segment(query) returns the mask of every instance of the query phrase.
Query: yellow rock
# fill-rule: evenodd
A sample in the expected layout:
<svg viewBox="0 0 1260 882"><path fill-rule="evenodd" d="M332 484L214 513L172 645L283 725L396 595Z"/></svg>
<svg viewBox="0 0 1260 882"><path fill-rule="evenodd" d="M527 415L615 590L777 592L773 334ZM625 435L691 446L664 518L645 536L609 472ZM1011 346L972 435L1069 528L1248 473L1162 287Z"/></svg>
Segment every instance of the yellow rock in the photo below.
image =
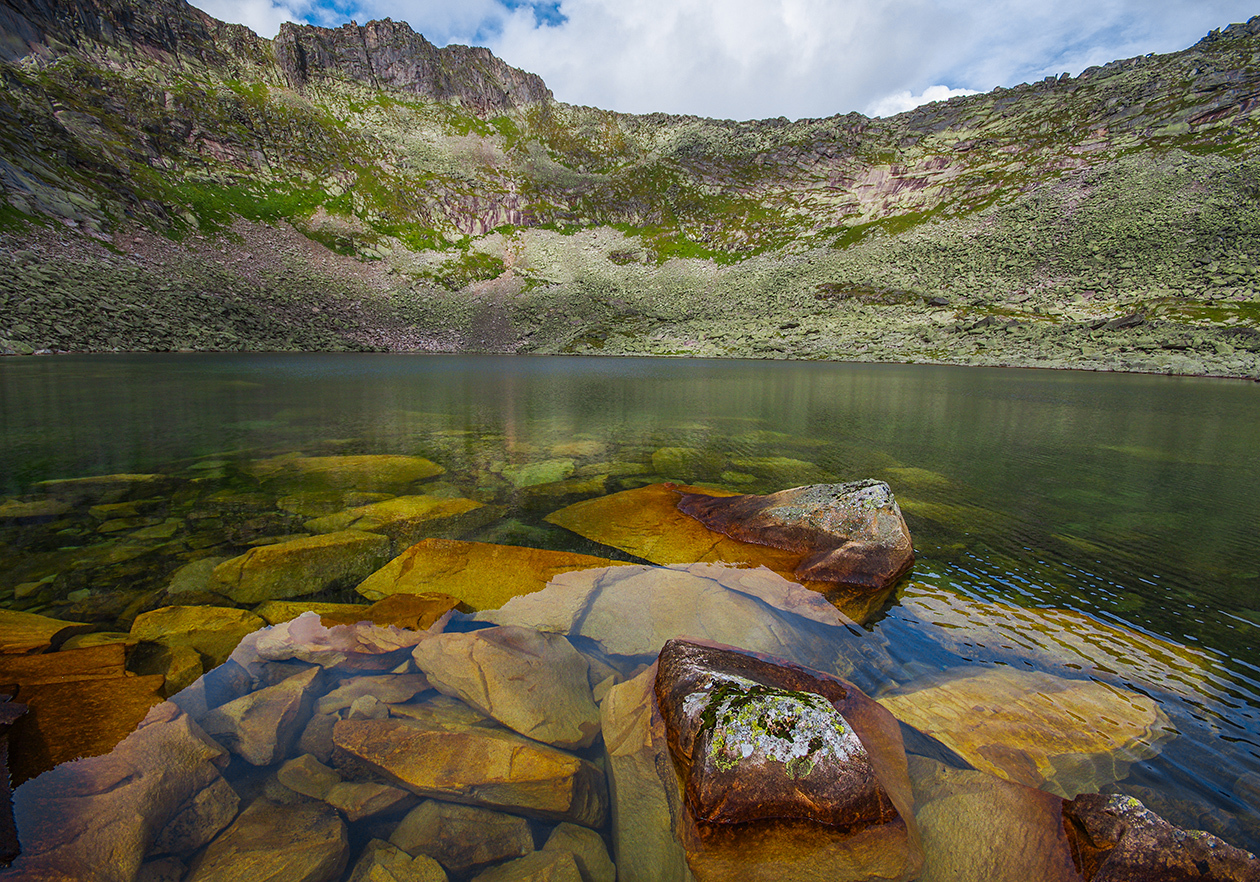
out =
<svg viewBox="0 0 1260 882"><path fill-rule="evenodd" d="M88 633L93 630L93 625L55 619L35 614L0 608L0 654L18 654L45 651L60 644L71 636Z"/></svg>
<svg viewBox="0 0 1260 882"><path fill-rule="evenodd" d="M444 473L445 469L422 457L394 455L349 455L316 457L284 456L258 461L247 467L247 471L262 480L281 479L295 479L325 486L364 491L386 491Z"/></svg>
<svg viewBox="0 0 1260 882"><path fill-rule="evenodd" d="M256 614L243 610L227 607L199 606L169 606L141 614L134 620L131 631L132 639L173 646L178 645L189 646L208 659L210 668L224 663L243 637L267 625L265 621Z"/></svg>
<svg viewBox="0 0 1260 882"><path fill-rule="evenodd" d="M1143 695L1091 680L1070 680L1039 672L997 667L904 694L878 699L895 717L939 739L981 771L1070 798L1082 792L1093 792L1126 776L1129 764L1157 755L1160 742L1177 734L1155 701Z"/></svg>
<svg viewBox="0 0 1260 882"><path fill-rule="evenodd" d="M462 533L480 524L484 517L469 517L470 513L484 508L483 504L469 499L415 495L398 497L384 501L356 507L333 514L307 521L304 527L313 533L329 533L351 529L382 534L410 544L425 536Z"/></svg>
<svg viewBox="0 0 1260 882"><path fill-rule="evenodd" d="M341 584L360 581L389 560L390 539L386 536L355 530L345 530L255 548L245 554L219 564L212 573L210 589L225 593L237 602L251 603L311 594Z"/></svg>
<svg viewBox="0 0 1260 882"><path fill-rule="evenodd" d="M293 601L279 600L269 600L254 608L253 612L265 621L267 625L274 625L294 619L308 611L319 613L322 622L325 616L334 617L340 622L348 617L359 616L353 620L357 621L367 618L363 614L368 608L368 604L351 604L297 600Z"/></svg>
<svg viewBox="0 0 1260 882"><path fill-rule="evenodd" d="M473 610L497 609L510 598L542 590L552 578L559 573L617 565L617 561L585 555L541 549L441 539L427 539L408 549L363 581L356 590L369 600L378 600L392 594L438 592L453 596Z"/></svg>
<svg viewBox="0 0 1260 882"><path fill-rule="evenodd" d="M549 515L546 520L580 535L638 556L654 563L667 565L703 562L717 562L749 567L764 566L787 579L823 594L844 613L859 624L878 612L892 589L877 591L851 589L832 583L799 580L793 573L805 555L772 547L742 542L709 529L697 520L678 510L677 503L683 493L696 492L718 497L740 495L736 492L684 485L655 484L580 502Z"/></svg>

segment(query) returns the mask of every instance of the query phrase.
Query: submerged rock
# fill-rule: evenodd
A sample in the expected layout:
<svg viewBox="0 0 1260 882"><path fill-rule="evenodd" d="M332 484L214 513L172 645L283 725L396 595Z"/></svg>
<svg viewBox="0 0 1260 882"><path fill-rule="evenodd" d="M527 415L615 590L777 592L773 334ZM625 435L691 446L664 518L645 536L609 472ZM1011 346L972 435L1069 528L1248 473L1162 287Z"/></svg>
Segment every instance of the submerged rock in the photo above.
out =
<svg viewBox="0 0 1260 882"><path fill-rule="evenodd" d="M247 694L212 710L199 720L207 733L253 765L262 766L277 762L287 754L294 739L304 728L311 714L311 707L321 669L316 666L277 683Z"/></svg>
<svg viewBox="0 0 1260 882"><path fill-rule="evenodd" d="M572 853L556 851L534 853L505 863L485 871L474 878L473 882L583 882L575 857Z"/></svg>
<svg viewBox="0 0 1260 882"><path fill-rule="evenodd" d="M380 839L374 839L369 842L350 874L348 882L447 882L448 877L440 865L431 858L421 855L413 857L395 846Z"/></svg>
<svg viewBox="0 0 1260 882"><path fill-rule="evenodd" d="M223 592L239 603L254 603L315 593L331 587L358 582L389 560L390 541L386 536L354 530L345 530L326 534L301 538L255 548L245 554L218 564L212 574L211 589Z"/></svg>
<svg viewBox="0 0 1260 882"><path fill-rule="evenodd" d="M599 713L591 694L587 663L565 637L518 626L503 626L470 632L438 634L418 645L412 654L416 664L438 691L461 700L510 728L533 739L564 748L588 747L599 732Z"/></svg>
<svg viewBox="0 0 1260 882"><path fill-rule="evenodd" d="M332 882L340 877L348 862L349 846L346 825L334 809L320 802L302 802L285 806L260 797L250 804L236 819L195 861L186 882L240 882L244 880L282 879L286 882Z"/></svg>
<svg viewBox="0 0 1260 882"><path fill-rule="evenodd" d="M897 717L946 744L978 769L1006 779L1069 797L1098 789L1126 776L1129 764L1158 754L1160 743L1176 734L1152 698L1095 681L1063 679L1049 674L1002 667L955 678L904 694L884 696L878 701Z"/></svg>
<svg viewBox="0 0 1260 882"><path fill-rule="evenodd" d="M603 837L596 831L568 823L561 823L552 831L543 847L542 851L559 851L568 852L573 855L583 882L616 882L617 875L615 866L609 856Z"/></svg>
<svg viewBox="0 0 1260 882"><path fill-rule="evenodd" d="M602 824L608 807L604 778L597 766L576 756L502 730L476 727L462 730L443 729L409 720L343 720L334 725L334 763L342 768L365 768L418 795L554 820L569 820L592 828Z"/></svg>
<svg viewBox="0 0 1260 882"><path fill-rule="evenodd" d="M412 856L425 855L438 861L446 871L460 874L508 859L515 858L531 853L534 849L532 834L525 818L487 809L432 800L426 800L407 814L391 834L390 842Z"/></svg>
<svg viewBox="0 0 1260 882"><path fill-rule="evenodd" d="M576 570L607 567L616 564L612 560L586 555L517 546L439 539L425 539L403 552L358 585L357 592L372 601L400 593L440 592L456 597L461 603L474 610L496 609L514 597L542 590L557 574ZM494 573L494 578L487 578L486 573Z"/></svg>
<svg viewBox="0 0 1260 882"><path fill-rule="evenodd" d="M240 799L231 786L222 777L213 780L210 785L200 790L179 808L170 822L163 827L151 849L151 853L188 855L207 844L238 815Z"/></svg>
<svg viewBox="0 0 1260 882"><path fill-rule="evenodd" d="M159 835L196 795L220 779L219 766L227 760L222 748L205 737L200 729L172 703L166 702L151 710L139 727L107 755L68 762L18 787L14 795L15 816L22 834L23 853L8 871L0 871L0 879L92 879L101 882L132 882L146 854Z"/></svg>
<svg viewBox="0 0 1260 882"><path fill-rule="evenodd" d="M210 668L223 664L245 636L265 626L264 620L251 612L228 607L200 606L169 606L141 614L133 621L130 633L133 639L171 645L189 646L206 657Z"/></svg>
<svg viewBox="0 0 1260 882"><path fill-rule="evenodd" d="M545 591L511 600L500 609L479 613L477 619L500 624L513 623L591 641L610 657L649 663L670 638L685 636L736 646L784 658L829 672L847 673L860 662L875 669L888 664L878 640L852 627L850 621L818 594L765 569L744 569L712 563L673 567L620 566L569 573L555 577Z"/></svg>
<svg viewBox="0 0 1260 882"><path fill-rule="evenodd" d="M815 484L798 487L763 496L715 496L704 493L685 493L678 504L679 509L716 531L746 542L778 548L803 555L793 572L800 580L833 583L860 588L881 589L890 585L911 568L914 559L909 530L888 485L882 481L870 480L838 484Z"/></svg>
<svg viewBox="0 0 1260 882"><path fill-rule="evenodd" d="M422 457L398 455L358 455L309 457L291 455L252 462L245 468L249 473L266 482L309 484L316 487L343 489L359 492L370 491L396 492L415 482L444 473L445 469Z"/></svg>
<svg viewBox="0 0 1260 882"><path fill-rule="evenodd" d="M35 653L40 653L59 646L69 637L90 632L94 629L92 624L69 621L8 609L0 609L0 655Z"/></svg>
<svg viewBox="0 0 1260 882"><path fill-rule="evenodd" d="M481 503L469 499L415 495L399 497L350 509L307 521L304 527L314 533L330 533L350 529L383 534L395 540L395 547L407 547L425 536L454 536L483 525L494 511L483 511L486 507Z"/></svg>
<svg viewBox="0 0 1260 882"><path fill-rule="evenodd" d="M1062 817L1063 799L1045 791L1010 782L981 771L952 769L930 759L911 755L908 767L914 790L916 817L926 859L918 882L1077 882L1081 880L1074 866Z"/></svg>

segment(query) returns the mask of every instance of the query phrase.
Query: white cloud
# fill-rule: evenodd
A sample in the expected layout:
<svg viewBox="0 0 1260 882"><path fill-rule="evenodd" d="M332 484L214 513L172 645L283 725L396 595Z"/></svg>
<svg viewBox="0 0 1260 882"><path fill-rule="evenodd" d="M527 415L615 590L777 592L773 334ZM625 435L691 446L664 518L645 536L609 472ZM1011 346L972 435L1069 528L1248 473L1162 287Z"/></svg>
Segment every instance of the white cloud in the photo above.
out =
<svg viewBox="0 0 1260 882"><path fill-rule="evenodd" d="M952 89L944 85L933 85L924 90L920 95L913 95L910 90L903 90L884 97L870 104L864 112L870 117L888 117L910 110L923 104L947 100L954 97L977 94L977 90L961 89Z"/></svg>
<svg viewBox="0 0 1260 882"><path fill-rule="evenodd" d="M332 24L387 16L407 22L439 46L452 42L486 45L509 63L541 75L559 100L634 113L660 111L729 118L822 117L857 109L882 114L969 90L986 91L1136 55L1183 49L1211 29L1250 17L1254 0L1061 0L768 0L528 0L559 13L540 16L521 0L197 0L197 4L218 17L247 23L267 37L274 34L284 16Z"/></svg>

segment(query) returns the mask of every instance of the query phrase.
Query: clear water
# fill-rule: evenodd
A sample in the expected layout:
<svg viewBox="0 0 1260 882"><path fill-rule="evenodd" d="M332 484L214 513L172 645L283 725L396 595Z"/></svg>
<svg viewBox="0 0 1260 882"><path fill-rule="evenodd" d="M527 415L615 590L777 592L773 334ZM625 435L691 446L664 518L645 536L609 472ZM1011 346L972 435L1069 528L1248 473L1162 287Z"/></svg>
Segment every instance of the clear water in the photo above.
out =
<svg viewBox="0 0 1260 882"><path fill-rule="evenodd" d="M659 447L688 447L704 452L694 473L658 476L763 493L808 481L878 477L891 483L915 538L917 564L893 601L867 628L902 665L901 682L972 664L1018 665L1127 685L1156 697L1180 735L1154 759L1134 765L1115 789L1134 794L1181 827L1208 829L1241 846L1260 851L1260 807L1248 801L1260 778L1260 385L1238 381L998 369L739 361L369 355L151 355L0 360L0 498L33 498L41 480L126 472L182 474L207 459L231 464L201 471L198 495L158 514L182 514L219 488L242 489L239 467L251 458L282 454L401 453L426 456L449 470L440 478L464 496L508 506L503 519L467 537L626 557L547 524L492 468L550 458L549 448L579 438L603 443L600 458L648 464ZM39 525L0 527L0 603L72 619L92 609L101 630L126 629L109 617L125 603L86 605L82 594L157 591L188 555L178 533L161 555L14 597L36 555L66 554L104 540L83 527L51 537ZM1130 642L1114 654L1090 654L1109 627L1123 629ZM1071 654L1049 652L1055 622L1081 637ZM611 480L606 493L659 479L651 473ZM875 694L900 684L863 682Z"/></svg>

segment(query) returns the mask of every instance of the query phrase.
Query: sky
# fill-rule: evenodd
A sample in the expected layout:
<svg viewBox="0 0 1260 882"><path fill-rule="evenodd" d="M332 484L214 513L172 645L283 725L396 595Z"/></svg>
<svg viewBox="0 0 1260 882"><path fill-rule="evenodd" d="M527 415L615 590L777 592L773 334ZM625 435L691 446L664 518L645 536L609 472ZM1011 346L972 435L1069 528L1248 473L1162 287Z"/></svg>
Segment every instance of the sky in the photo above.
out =
<svg viewBox="0 0 1260 882"><path fill-rule="evenodd" d="M1260 13L1255 0L713 0L192 0L193 4L222 20L245 24L264 37L274 37L284 20L332 26L388 17L407 22L439 47L453 43L486 46L511 65L539 74L559 101L631 113L668 112L722 119L821 118L856 110L872 116L889 116L922 103L1083 70L1112 60L1187 48L1211 30Z"/></svg>

